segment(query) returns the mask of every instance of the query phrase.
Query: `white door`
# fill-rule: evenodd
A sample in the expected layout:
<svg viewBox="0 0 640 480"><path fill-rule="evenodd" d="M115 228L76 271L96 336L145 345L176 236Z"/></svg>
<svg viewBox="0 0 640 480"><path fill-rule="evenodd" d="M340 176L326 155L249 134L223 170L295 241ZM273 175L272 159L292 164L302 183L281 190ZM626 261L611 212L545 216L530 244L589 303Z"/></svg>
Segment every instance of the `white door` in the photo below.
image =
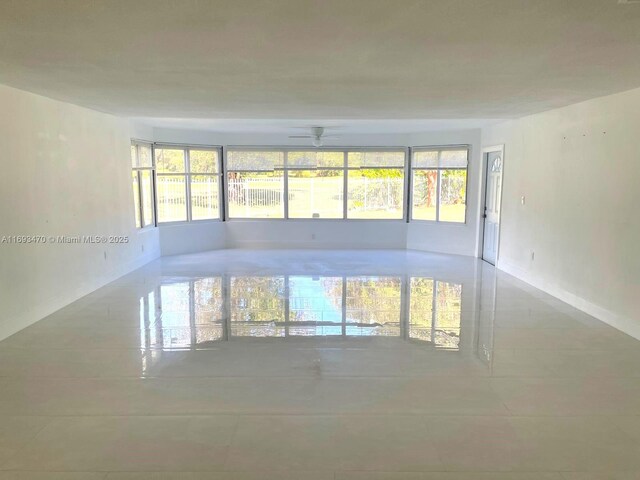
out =
<svg viewBox="0 0 640 480"><path fill-rule="evenodd" d="M495 265L497 259L499 240L500 212L502 183L503 157L503 151L500 147L500 150L486 151L484 155L486 168L484 218L483 260Z"/></svg>

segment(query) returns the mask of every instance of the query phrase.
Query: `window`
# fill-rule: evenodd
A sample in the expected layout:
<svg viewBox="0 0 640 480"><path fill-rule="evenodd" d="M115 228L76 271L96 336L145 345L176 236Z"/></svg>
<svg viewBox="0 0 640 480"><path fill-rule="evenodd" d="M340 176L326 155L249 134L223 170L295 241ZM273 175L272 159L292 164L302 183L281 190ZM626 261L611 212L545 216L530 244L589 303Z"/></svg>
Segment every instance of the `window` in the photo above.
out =
<svg viewBox="0 0 640 480"><path fill-rule="evenodd" d="M228 213L230 218L284 218L284 152L270 151L252 151L229 151L227 156Z"/></svg>
<svg viewBox="0 0 640 480"><path fill-rule="evenodd" d="M343 218L344 178L344 153L329 151L306 151L296 152L292 151L287 154L288 204L289 218Z"/></svg>
<svg viewBox="0 0 640 480"><path fill-rule="evenodd" d="M466 211L466 192L468 157L468 147L455 147L443 149L414 149L412 156L412 220L426 220L444 222L465 223Z"/></svg>
<svg viewBox="0 0 640 480"><path fill-rule="evenodd" d="M347 218L360 219L403 219L404 180L405 152L364 151L348 152L348 195Z"/></svg>
<svg viewBox="0 0 640 480"><path fill-rule="evenodd" d="M154 210L153 206L154 198L154 170L152 150L151 144L135 142L131 144L132 180L134 203L135 223L137 228L143 228L149 226L155 225Z"/></svg>
<svg viewBox="0 0 640 480"><path fill-rule="evenodd" d="M404 219L404 173L406 158L404 150L333 149L321 150L285 149L271 150L249 149L232 149L227 152L228 218L349 219Z"/></svg>
<svg viewBox="0 0 640 480"><path fill-rule="evenodd" d="M157 207L159 223L219 219L220 215L219 200L219 150L215 148L160 146L155 148L155 153L157 188Z"/></svg>

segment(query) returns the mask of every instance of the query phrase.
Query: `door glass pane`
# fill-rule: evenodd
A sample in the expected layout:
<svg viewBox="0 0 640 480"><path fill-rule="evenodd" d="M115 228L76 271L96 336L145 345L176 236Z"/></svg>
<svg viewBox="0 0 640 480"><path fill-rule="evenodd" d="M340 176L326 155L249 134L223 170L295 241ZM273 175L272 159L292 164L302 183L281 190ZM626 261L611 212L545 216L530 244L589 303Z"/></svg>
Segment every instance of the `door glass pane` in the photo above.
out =
<svg viewBox="0 0 640 480"><path fill-rule="evenodd" d="M403 213L404 173L403 169L361 169L348 171L348 210L347 215L349 219L403 219Z"/></svg>
<svg viewBox="0 0 640 480"><path fill-rule="evenodd" d="M167 176L159 175L157 177L158 222L186 221L187 217L186 200L186 184L184 176L176 175Z"/></svg>
<svg viewBox="0 0 640 480"><path fill-rule="evenodd" d="M140 209L140 204L138 176L138 171L132 171L132 180L134 203L135 219L135 223L137 228L141 228Z"/></svg>
<svg viewBox="0 0 640 480"><path fill-rule="evenodd" d="M193 220L212 219L219 219L218 196L218 177L213 175L191 175L191 208Z"/></svg>
<svg viewBox="0 0 640 480"><path fill-rule="evenodd" d="M152 182L152 174L151 170L140 171L142 192L142 200L143 226L148 226L154 224L153 215L153 197L152 193L153 189Z"/></svg>
<svg viewBox="0 0 640 480"><path fill-rule="evenodd" d="M229 218L284 218L284 184L282 171L273 171L269 172L228 172L228 194Z"/></svg>
<svg viewBox="0 0 640 480"><path fill-rule="evenodd" d="M344 179L343 170L289 170L288 175L289 218L343 218L343 201Z"/></svg>
<svg viewBox="0 0 640 480"><path fill-rule="evenodd" d="M465 203L467 171L466 170L441 170L441 176L440 199L440 210L439 221L465 223L465 213L466 207Z"/></svg>
<svg viewBox="0 0 640 480"><path fill-rule="evenodd" d="M437 192L437 180L438 170L413 170L412 195L412 218L419 220L436 220Z"/></svg>

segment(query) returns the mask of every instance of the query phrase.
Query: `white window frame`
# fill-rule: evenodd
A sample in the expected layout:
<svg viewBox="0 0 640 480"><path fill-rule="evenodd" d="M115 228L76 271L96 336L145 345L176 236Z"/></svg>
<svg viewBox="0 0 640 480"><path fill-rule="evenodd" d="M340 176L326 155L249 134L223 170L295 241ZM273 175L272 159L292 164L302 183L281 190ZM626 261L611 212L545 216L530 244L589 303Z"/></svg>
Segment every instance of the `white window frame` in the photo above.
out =
<svg viewBox="0 0 640 480"><path fill-rule="evenodd" d="M469 165L471 154L471 145L467 144L459 145L427 146L411 147L410 152L410 175L408 189L409 200L408 205L409 210L408 221L413 222L437 223L442 224L463 226L467 224L468 206ZM441 175L443 170L462 170L466 171L465 191L465 217L463 222L458 222L444 221L440 220ZM437 171L436 200L436 220L420 219L413 218L414 198L414 171L426 171L431 170ZM440 162L441 152L446 151L464 150L463 149L467 151L467 163L466 167L441 167ZM434 167L414 167L413 162L415 152L438 152L438 166Z"/></svg>
<svg viewBox="0 0 640 480"><path fill-rule="evenodd" d="M157 185L157 177L162 176L168 176L185 177L186 220L170 221L157 221L158 226L173 225L177 225L191 223L214 222L219 222L224 220L223 216L224 210L223 200L222 163L222 147L214 145L180 144L155 142L153 152L154 164L155 166L155 149L183 150L185 173L159 173L155 167L155 182ZM200 175L217 177L218 183L218 218L198 219L194 220L192 217L191 192L191 175L196 176ZM205 151L213 151L217 152L217 172L211 174L191 171L190 160L190 150ZM158 208L157 205L158 197L156 192L156 212Z"/></svg>
<svg viewBox="0 0 640 480"><path fill-rule="evenodd" d="M280 221L313 222L345 221L354 222L406 222L408 217L407 199L408 195L409 157L409 147L330 147L288 146L283 147L273 146L239 146L235 145L223 148L223 165L222 174L224 178L224 212L226 221ZM342 152L344 157L342 170L344 183L343 192L343 214L341 218L289 218L288 177L288 152L324 152ZM369 167L379 169L403 169L403 184L402 217L394 219L367 219L347 218L348 198L348 170L360 170L359 166L348 168L347 160L349 152L402 152L404 156L404 167ZM231 217L229 213L228 188L228 173L241 170L228 170L228 154L231 151L283 152L283 166L275 168L271 171L283 170L283 189L284 213L282 218L236 217ZM252 173L266 172L271 170L242 170L243 172ZM314 170L314 168L296 168L290 170ZM336 166L333 170L338 170L341 168Z"/></svg>
<svg viewBox="0 0 640 480"><path fill-rule="evenodd" d="M151 166L135 166L131 165L131 170L137 174L138 186L138 213L140 220L140 224L136 224L136 230L143 230L157 227L156 195L155 158L153 143L141 140L131 139L131 146L136 148L136 160L139 158L139 150L141 145L149 147L151 151ZM152 217L150 222L145 225L144 208L143 198L144 200L141 178L144 171L150 172L151 184L151 207ZM134 223L135 221L135 203L134 201ZM136 161L136 165L140 162Z"/></svg>

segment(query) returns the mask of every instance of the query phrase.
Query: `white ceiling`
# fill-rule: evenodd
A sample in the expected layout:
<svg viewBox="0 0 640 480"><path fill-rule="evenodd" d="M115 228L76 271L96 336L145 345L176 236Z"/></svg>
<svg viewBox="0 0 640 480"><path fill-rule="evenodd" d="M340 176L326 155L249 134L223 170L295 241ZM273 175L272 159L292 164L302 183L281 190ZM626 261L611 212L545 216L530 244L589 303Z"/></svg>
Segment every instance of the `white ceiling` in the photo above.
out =
<svg viewBox="0 0 640 480"><path fill-rule="evenodd" d="M66 101L125 116L144 117L151 123L200 124L202 128L246 129L246 119L283 119L282 127L320 123L349 124L349 120L395 119L412 121L395 125L407 131L423 124L438 128L448 122L415 119L465 119L469 126L492 119L517 117L640 86L640 4L619 4L617 0L153 0L0 0L0 82ZM281 128L275 125L257 122L255 128ZM175 120L149 120L149 116Z"/></svg>

